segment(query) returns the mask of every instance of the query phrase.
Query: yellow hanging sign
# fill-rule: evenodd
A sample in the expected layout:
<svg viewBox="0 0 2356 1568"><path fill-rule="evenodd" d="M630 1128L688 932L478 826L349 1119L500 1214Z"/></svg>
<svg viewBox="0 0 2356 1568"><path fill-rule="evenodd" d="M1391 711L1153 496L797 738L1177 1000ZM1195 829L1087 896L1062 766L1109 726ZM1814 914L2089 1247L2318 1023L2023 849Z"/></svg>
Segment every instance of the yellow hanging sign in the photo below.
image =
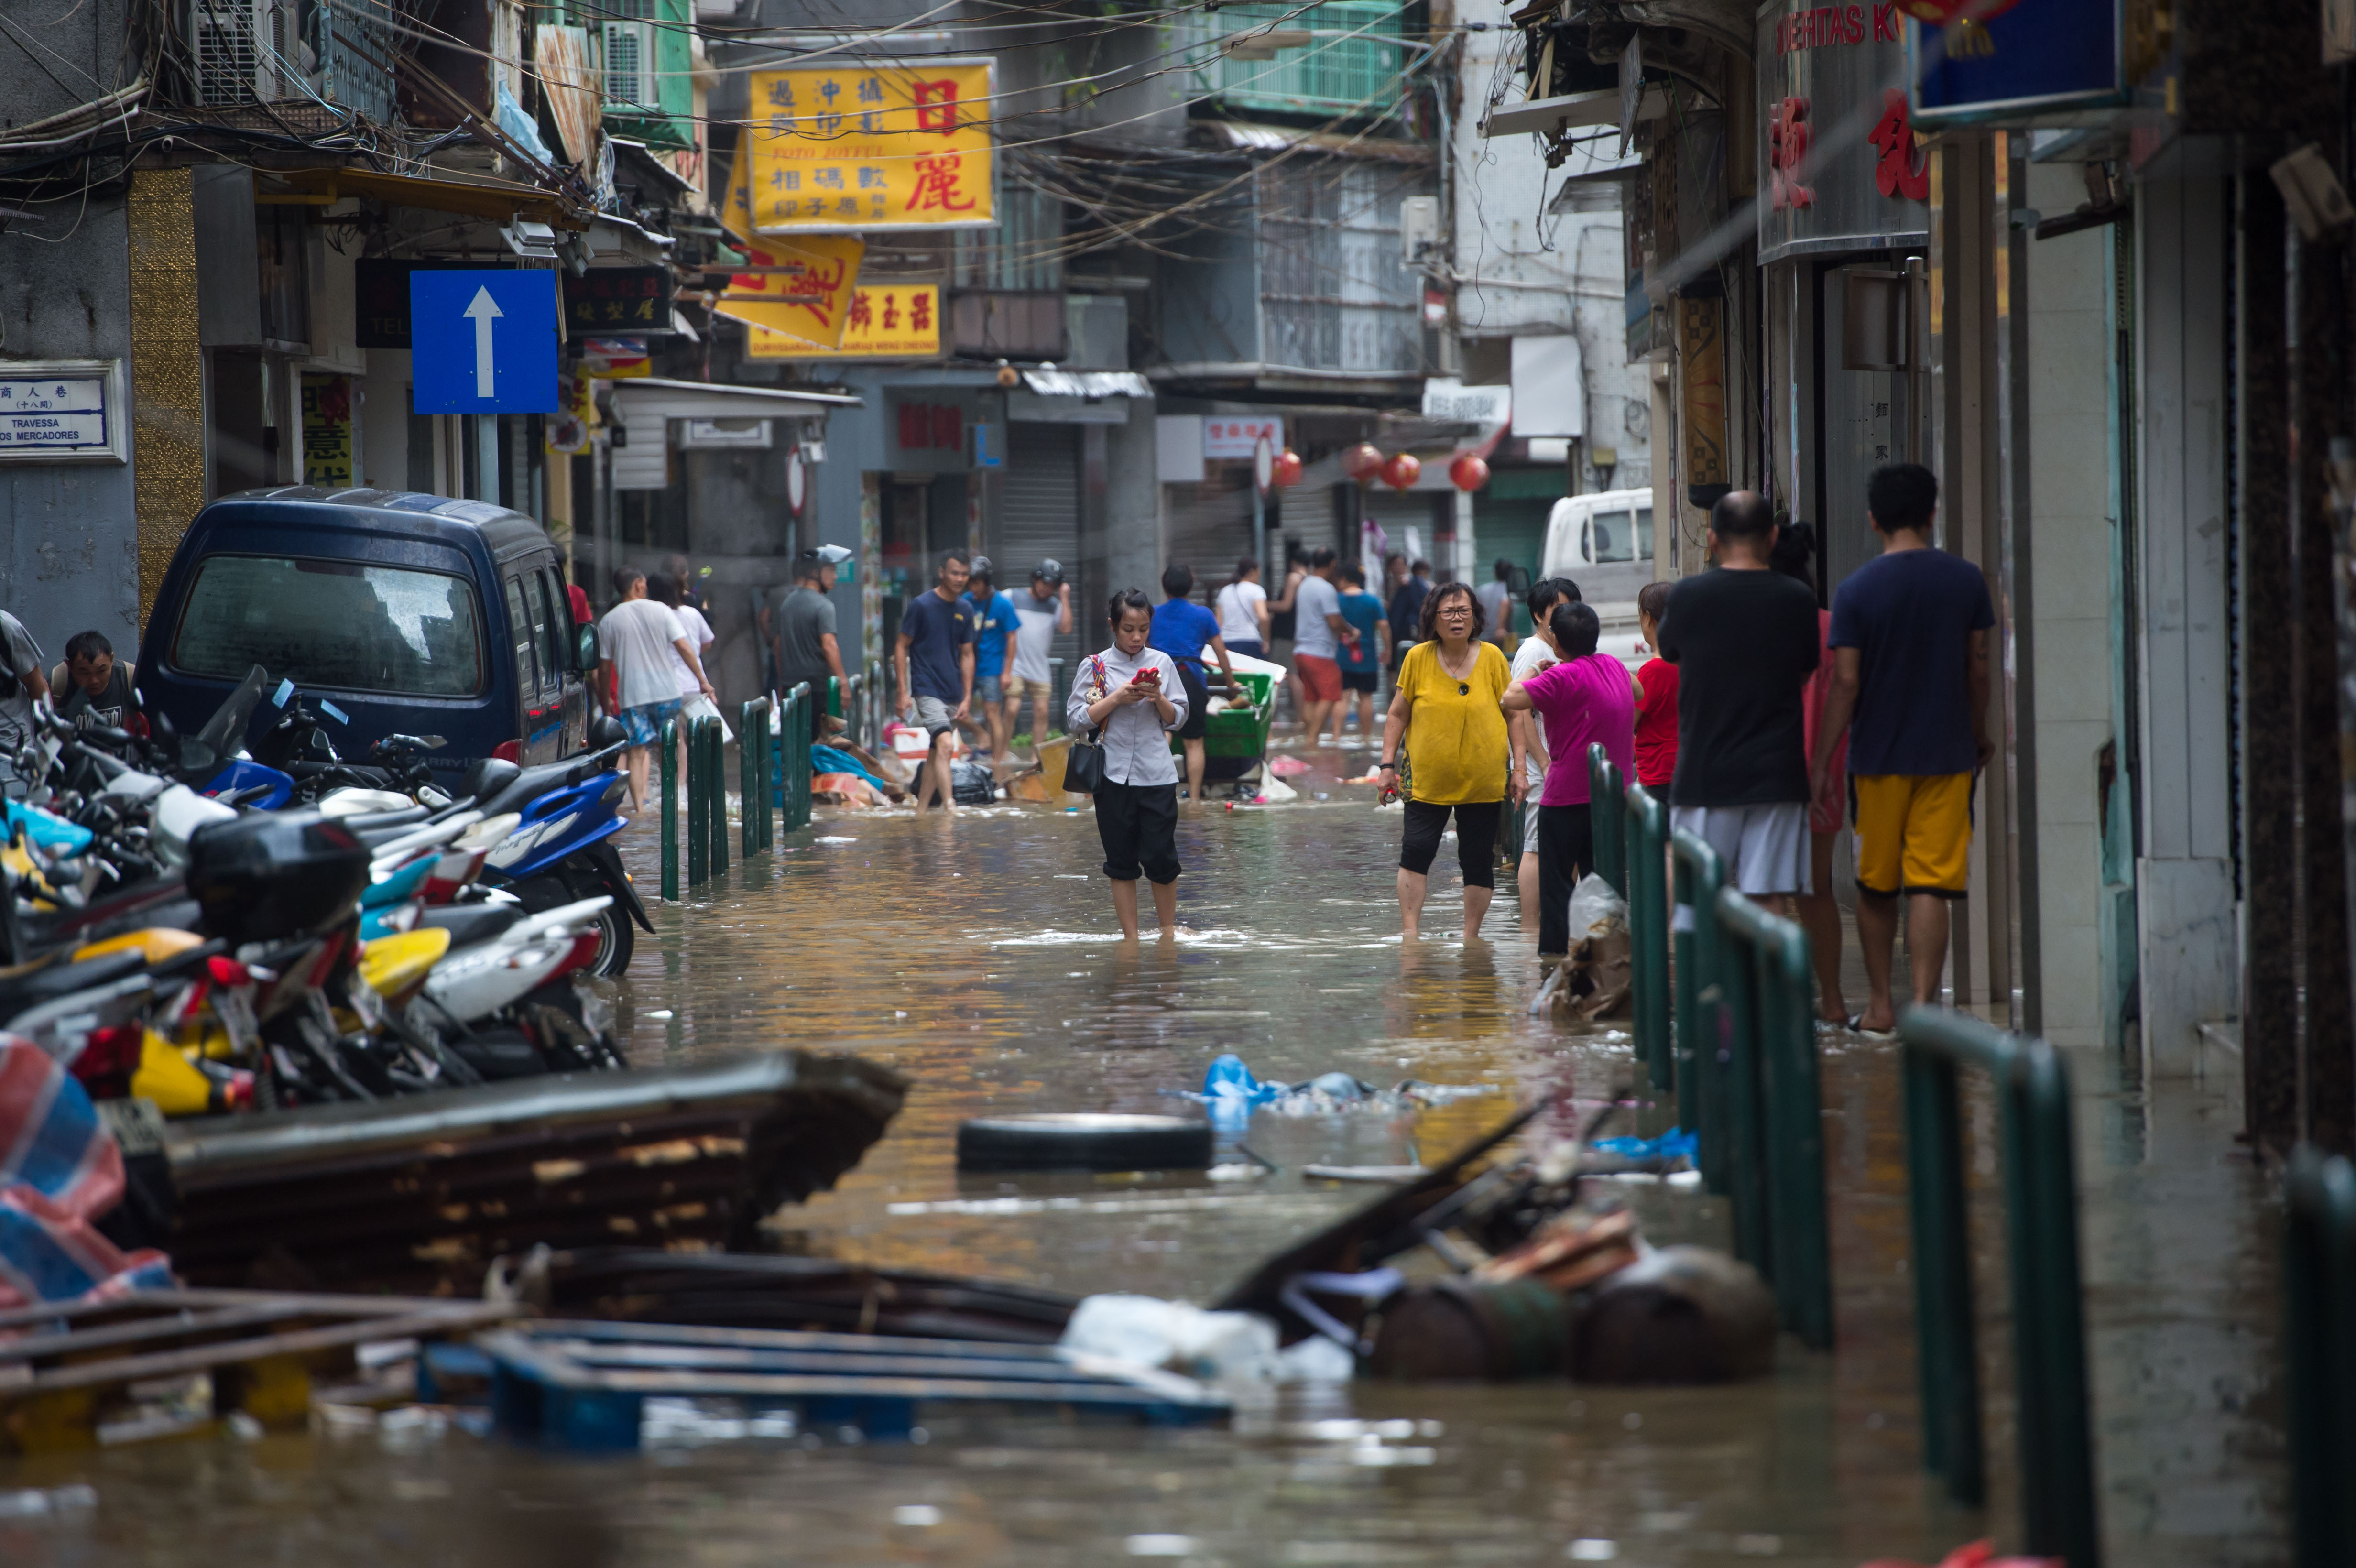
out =
<svg viewBox="0 0 2356 1568"><path fill-rule="evenodd" d="M985 59L892 64L815 65L752 72L745 143L749 149L751 218L759 234L989 226L994 223L994 63Z"/></svg>
<svg viewBox="0 0 2356 1568"><path fill-rule="evenodd" d="M726 290L712 307L722 315L752 321L734 307L754 302L791 307L782 313L800 335L826 348L838 347L864 255L864 240L855 236L810 234L778 238L756 237L750 222L749 182L752 159L740 150L722 216L723 228L746 249L748 272L732 275Z"/></svg>
<svg viewBox="0 0 2356 1568"><path fill-rule="evenodd" d="M794 306L774 302L734 302L720 308L751 325L748 357L775 359L929 358L941 355L940 289L937 285L865 286L853 292L837 348L812 340Z"/></svg>

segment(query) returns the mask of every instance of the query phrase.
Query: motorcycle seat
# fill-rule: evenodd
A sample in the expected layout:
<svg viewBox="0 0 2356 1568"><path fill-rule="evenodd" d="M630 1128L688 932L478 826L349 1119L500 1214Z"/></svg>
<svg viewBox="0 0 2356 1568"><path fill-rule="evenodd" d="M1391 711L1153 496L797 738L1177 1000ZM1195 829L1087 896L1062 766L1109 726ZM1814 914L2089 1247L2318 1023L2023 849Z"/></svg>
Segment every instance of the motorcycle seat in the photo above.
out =
<svg viewBox="0 0 2356 1568"><path fill-rule="evenodd" d="M79 962L53 961L0 976L0 1019L13 1019L29 1009L83 990L108 985L144 971L148 966L145 956L135 949Z"/></svg>
<svg viewBox="0 0 2356 1568"><path fill-rule="evenodd" d="M447 930L451 934L451 944L454 951L492 939L513 926L526 912L520 904L501 901L430 906L422 912L418 926Z"/></svg>
<svg viewBox="0 0 2356 1568"><path fill-rule="evenodd" d="M524 810L531 801L563 786L576 763L568 761L525 768L504 788L496 793L489 800L477 803L477 807L488 816Z"/></svg>

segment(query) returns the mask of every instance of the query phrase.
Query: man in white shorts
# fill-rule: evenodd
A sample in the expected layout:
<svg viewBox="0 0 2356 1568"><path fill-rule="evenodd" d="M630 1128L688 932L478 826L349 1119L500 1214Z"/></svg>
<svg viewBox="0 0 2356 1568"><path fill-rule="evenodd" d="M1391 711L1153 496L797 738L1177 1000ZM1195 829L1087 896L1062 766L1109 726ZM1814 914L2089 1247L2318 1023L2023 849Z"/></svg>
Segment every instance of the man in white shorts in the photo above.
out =
<svg viewBox="0 0 2356 1568"><path fill-rule="evenodd" d="M1810 892L1809 762L1805 752L1804 688L1821 656L1816 603L1805 584L1768 567L1777 528L1768 501L1754 492L1735 491L1712 507L1708 545L1716 568L1680 581L1669 594L1660 626L1660 656L1678 667L1679 750L1670 795L1673 825L1707 841L1723 861L1725 883L1753 898ZM1675 912L1677 929L1690 929L1694 912L1682 905Z"/></svg>

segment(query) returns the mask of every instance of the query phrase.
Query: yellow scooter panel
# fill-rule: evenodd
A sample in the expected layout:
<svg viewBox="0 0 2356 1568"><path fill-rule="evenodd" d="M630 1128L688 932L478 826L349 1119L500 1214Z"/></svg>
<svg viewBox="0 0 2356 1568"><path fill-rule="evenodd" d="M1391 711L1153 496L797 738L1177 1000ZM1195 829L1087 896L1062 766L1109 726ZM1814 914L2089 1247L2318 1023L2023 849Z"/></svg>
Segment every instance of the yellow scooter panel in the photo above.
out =
<svg viewBox="0 0 2356 1568"><path fill-rule="evenodd" d="M71 955L75 962L132 951L139 952L149 965L161 963L202 944L205 939L195 933L166 927L155 927L135 931L79 948Z"/></svg>
<svg viewBox="0 0 2356 1568"><path fill-rule="evenodd" d="M434 926L408 932L390 933L366 942L359 961L360 976L389 1004L404 1003L451 947L451 932Z"/></svg>

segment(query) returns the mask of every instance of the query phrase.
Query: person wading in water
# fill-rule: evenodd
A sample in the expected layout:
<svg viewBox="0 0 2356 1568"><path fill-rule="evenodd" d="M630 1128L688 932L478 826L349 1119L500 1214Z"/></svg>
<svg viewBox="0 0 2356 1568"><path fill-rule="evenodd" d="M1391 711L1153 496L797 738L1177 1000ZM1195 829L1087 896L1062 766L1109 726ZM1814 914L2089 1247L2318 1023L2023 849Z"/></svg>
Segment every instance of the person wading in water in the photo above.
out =
<svg viewBox="0 0 2356 1568"><path fill-rule="evenodd" d="M1476 940L1494 893L1494 846L1505 797L1522 798L1527 786L1519 772L1508 778L1509 740L1501 699L1511 679L1508 661L1495 644L1478 641L1485 617L1469 585L1451 583L1435 589L1425 602L1419 629L1422 640L1401 660L1385 731L1379 773L1385 799L1398 789L1399 746L1405 739L1411 773L1397 880L1404 940L1418 940L1430 869L1451 811L1455 819L1463 890L1463 933L1466 942Z"/></svg>

